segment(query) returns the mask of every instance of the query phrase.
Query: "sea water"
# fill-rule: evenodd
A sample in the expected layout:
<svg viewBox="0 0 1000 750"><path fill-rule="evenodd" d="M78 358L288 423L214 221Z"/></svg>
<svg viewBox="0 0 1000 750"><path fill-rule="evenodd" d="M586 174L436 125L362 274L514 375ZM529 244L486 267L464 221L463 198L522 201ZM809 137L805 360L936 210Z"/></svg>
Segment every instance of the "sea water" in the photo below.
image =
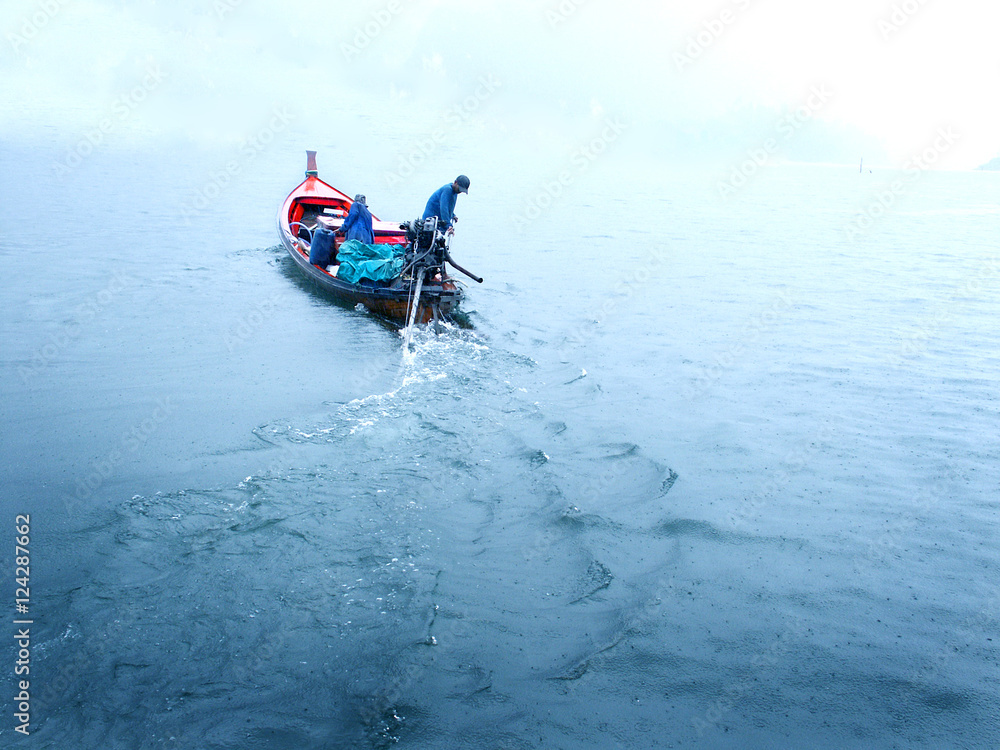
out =
<svg viewBox="0 0 1000 750"><path fill-rule="evenodd" d="M8 549L14 542L14 514L31 517L31 736L17 734L8 709L0 728L4 748L314 748L995 747L999 742L998 357L1000 180L992 173L861 173L849 167L790 165L761 169L736 190L724 189L728 173L630 167L586 175L554 191L524 163L474 175L471 193L460 197L453 256L486 281L467 285L468 326L418 334L406 354L397 331L361 309L344 308L306 282L276 242L273 214L302 171L301 144L289 140L227 183L206 167L206 154L183 147L99 153L71 174L52 179L51 155L11 146L3 179L3 494ZM365 191L377 216L410 219L446 177L424 172L396 192L356 181L321 155L321 174L348 192ZM10 646L3 692L15 691Z"/></svg>

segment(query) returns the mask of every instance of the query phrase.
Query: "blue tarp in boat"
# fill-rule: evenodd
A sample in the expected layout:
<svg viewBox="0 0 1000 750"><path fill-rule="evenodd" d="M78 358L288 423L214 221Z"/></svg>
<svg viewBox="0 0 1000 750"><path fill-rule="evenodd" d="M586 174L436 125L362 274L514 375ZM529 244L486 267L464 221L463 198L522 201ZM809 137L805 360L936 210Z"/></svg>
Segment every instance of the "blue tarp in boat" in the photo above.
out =
<svg viewBox="0 0 1000 750"><path fill-rule="evenodd" d="M357 240L348 240L341 245L337 254L337 261L340 265L337 274L337 278L356 284L362 279L379 282L391 281L401 273L404 263L405 245L367 244Z"/></svg>

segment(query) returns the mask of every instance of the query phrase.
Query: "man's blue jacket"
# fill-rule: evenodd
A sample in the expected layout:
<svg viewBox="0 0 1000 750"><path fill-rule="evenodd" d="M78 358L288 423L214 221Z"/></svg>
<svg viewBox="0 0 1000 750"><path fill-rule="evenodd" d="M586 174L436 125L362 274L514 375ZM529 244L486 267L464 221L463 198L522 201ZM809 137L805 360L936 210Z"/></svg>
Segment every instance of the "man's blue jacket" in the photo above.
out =
<svg viewBox="0 0 1000 750"><path fill-rule="evenodd" d="M372 225L372 216L366 205L357 200L352 204L349 212L340 229L345 232L346 240L355 239L367 244L373 244L374 240Z"/></svg>
<svg viewBox="0 0 1000 750"><path fill-rule="evenodd" d="M454 210L458 195L453 189L451 183L443 186L432 194L427 203L422 218L426 219L436 215L439 219L439 230L444 231L451 227L453 223Z"/></svg>

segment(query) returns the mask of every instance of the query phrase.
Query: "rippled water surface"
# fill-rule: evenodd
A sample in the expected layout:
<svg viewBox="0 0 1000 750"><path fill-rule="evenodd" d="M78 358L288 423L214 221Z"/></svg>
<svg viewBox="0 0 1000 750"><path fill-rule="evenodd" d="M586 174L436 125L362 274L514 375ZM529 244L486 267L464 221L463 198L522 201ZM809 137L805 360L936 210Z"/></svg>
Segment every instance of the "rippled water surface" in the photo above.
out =
<svg viewBox="0 0 1000 750"><path fill-rule="evenodd" d="M996 747L998 743L998 458L1000 182L988 173L930 173L858 234L848 231L873 204L883 177L828 166L766 169L732 198L720 199L714 175L611 174L597 192L576 184L525 227L511 225L534 188L511 170L473 177L452 254L487 281L467 289L470 327L420 333L406 356L396 331L362 311L340 307L305 282L277 245L271 217L302 168L296 143L221 196L218 212L177 213L192 194L186 176L205 156L98 158L47 194L56 220L43 230L22 225L39 193L5 184L3 367L5 508L32 514L34 733L26 740L0 724L4 748L311 748ZM441 179L406 187L414 215ZM23 180L35 157L13 152ZM367 188L374 209L395 200Z"/></svg>

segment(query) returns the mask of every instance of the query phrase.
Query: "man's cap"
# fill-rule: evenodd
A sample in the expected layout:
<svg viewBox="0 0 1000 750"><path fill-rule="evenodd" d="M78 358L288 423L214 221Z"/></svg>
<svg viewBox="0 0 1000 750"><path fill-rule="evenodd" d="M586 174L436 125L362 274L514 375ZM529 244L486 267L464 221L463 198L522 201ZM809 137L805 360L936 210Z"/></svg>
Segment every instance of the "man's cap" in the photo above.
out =
<svg viewBox="0 0 1000 750"><path fill-rule="evenodd" d="M461 175L456 178L455 182L459 187L460 192L467 193L470 186L470 181L468 177L464 175Z"/></svg>
<svg viewBox="0 0 1000 750"><path fill-rule="evenodd" d="M366 199L365 195L361 194L357 194L354 198L354 202L359 202L365 205L366 205Z"/></svg>

